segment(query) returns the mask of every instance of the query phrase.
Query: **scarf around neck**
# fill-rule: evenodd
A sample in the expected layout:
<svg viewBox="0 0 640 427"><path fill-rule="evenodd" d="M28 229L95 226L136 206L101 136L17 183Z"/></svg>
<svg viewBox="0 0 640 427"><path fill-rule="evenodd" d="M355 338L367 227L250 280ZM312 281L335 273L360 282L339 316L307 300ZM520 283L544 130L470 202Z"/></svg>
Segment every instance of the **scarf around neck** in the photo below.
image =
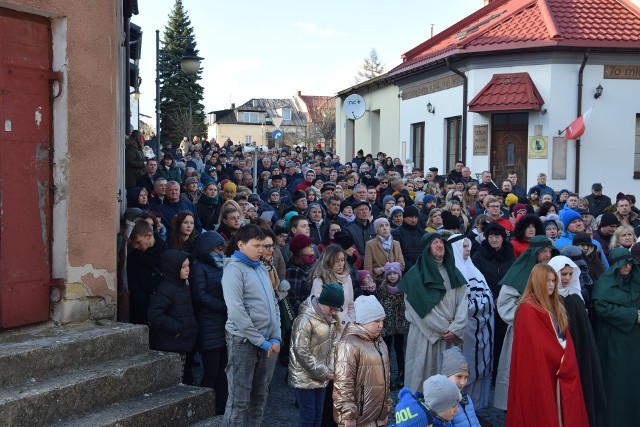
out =
<svg viewBox="0 0 640 427"><path fill-rule="evenodd" d="M259 260L255 261L251 261L245 254L238 250L236 250L233 254L232 256L235 257L241 261L242 263L255 269L262 265L261 261Z"/></svg>
<svg viewBox="0 0 640 427"><path fill-rule="evenodd" d="M381 242L381 244L383 248L386 252L390 252L392 247L393 239L393 238L390 234L386 239L381 236L378 236Z"/></svg>

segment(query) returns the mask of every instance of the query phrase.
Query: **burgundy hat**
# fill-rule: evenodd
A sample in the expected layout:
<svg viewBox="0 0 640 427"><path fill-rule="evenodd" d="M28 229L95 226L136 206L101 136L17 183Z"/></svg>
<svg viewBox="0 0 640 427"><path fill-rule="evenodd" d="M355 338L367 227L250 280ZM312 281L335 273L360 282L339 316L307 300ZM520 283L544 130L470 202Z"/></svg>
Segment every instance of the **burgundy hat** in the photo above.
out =
<svg viewBox="0 0 640 427"><path fill-rule="evenodd" d="M294 254L309 246L313 244L312 239L308 236L304 234L297 234L290 240L289 244L289 248L293 254Z"/></svg>

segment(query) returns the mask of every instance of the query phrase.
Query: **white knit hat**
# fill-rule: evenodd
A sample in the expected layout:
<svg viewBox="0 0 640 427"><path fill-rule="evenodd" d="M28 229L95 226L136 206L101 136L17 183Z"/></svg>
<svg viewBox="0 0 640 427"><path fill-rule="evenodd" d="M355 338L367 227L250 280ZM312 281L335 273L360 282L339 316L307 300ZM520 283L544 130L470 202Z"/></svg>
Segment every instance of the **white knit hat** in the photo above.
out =
<svg viewBox="0 0 640 427"><path fill-rule="evenodd" d="M355 307L355 311L356 323L361 324L369 323L385 317L384 309L377 299L374 295L367 295L369 296L362 295L357 298L354 303Z"/></svg>

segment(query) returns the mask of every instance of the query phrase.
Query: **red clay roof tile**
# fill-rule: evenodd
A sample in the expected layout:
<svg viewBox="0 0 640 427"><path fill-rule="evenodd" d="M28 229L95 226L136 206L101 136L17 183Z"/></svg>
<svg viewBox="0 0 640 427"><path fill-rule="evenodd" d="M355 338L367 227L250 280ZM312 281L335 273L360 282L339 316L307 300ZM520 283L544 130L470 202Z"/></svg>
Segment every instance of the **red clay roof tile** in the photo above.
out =
<svg viewBox="0 0 640 427"><path fill-rule="evenodd" d="M498 74L494 74L490 81L469 103L469 111L474 112L497 111L534 110L540 111L544 101L528 73L524 72L522 73Z"/></svg>
<svg viewBox="0 0 640 427"><path fill-rule="evenodd" d="M498 50L507 50L546 46L618 48L640 48L640 9L628 0L496 0L404 54L403 58L404 62L389 72L390 77L458 53L484 52Z"/></svg>

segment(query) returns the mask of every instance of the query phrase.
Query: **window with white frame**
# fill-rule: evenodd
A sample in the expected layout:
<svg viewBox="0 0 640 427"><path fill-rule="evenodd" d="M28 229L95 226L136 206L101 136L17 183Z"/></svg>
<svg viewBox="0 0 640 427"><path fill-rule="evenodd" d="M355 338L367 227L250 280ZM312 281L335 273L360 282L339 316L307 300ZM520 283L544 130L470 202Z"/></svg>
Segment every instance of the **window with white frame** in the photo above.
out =
<svg viewBox="0 0 640 427"><path fill-rule="evenodd" d="M252 135L246 135L245 138L245 144L251 144L252 142Z"/></svg>
<svg viewBox="0 0 640 427"><path fill-rule="evenodd" d="M256 112L244 112L243 115L243 122L246 123L258 123L258 113Z"/></svg>
<svg viewBox="0 0 640 427"><path fill-rule="evenodd" d="M283 120L287 121L291 121L292 114L292 110L289 108L285 108L282 110L282 114Z"/></svg>

